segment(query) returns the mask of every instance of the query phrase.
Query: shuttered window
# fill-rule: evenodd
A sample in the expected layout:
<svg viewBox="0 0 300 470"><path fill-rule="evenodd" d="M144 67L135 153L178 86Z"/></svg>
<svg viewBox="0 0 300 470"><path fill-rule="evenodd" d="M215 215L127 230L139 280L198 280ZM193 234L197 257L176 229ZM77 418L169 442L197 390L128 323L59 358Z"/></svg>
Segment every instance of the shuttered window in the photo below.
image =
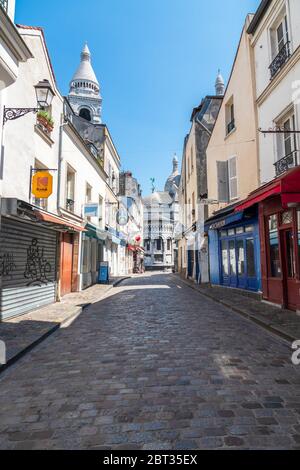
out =
<svg viewBox="0 0 300 470"><path fill-rule="evenodd" d="M233 158L230 158L228 163L229 183L229 192L230 200L236 199L238 195L237 180L237 161L236 157L231 157Z"/></svg>
<svg viewBox="0 0 300 470"><path fill-rule="evenodd" d="M217 161L217 174L218 194L218 198L219 202L229 202L229 191L228 170L228 163L226 160L225 162Z"/></svg>

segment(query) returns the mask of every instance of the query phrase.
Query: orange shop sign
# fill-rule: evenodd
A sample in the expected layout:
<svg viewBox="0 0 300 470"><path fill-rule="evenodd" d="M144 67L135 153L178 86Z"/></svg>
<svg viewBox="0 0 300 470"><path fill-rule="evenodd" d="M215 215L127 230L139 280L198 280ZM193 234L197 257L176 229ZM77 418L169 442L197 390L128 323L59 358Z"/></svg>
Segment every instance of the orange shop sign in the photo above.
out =
<svg viewBox="0 0 300 470"><path fill-rule="evenodd" d="M45 199L50 197L53 191L53 178L51 174L47 171L37 171L32 177L32 193L36 198Z"/></svg>

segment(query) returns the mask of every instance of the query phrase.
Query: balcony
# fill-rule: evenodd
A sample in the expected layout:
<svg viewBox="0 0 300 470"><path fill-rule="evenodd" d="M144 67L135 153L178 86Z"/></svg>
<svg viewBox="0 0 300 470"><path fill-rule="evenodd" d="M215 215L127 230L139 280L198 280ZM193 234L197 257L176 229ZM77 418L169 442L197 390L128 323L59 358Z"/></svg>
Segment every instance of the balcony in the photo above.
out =
<svg viewBox="0 0 300 470"><path fill-rule="evenodd" d="M271 81L275 76L288 60L291 54L290 51L290 41L288 41L282 48L269 67L271 75Z"/></svg>
<svg viewBox="0 0 300 470"><path fill-rule="evenodd" d="M276 176L279 176L284 173L290 169L295 167L298 166L299 159L298 156L299 151L295 150L289 154L279 160L274 164L275 168Z"/></svg>
<svg viewBox="0 0 300 470"><path fill-rule="evenodd" d="M67 198L66 201L66 210L73 213L74 212L74 208L75 202L73 199Z"/></svg>
<svg viewBox="0 0 300 470"><path fill-rule="evenodd" d="M235 128L235 119L233 119L227 126L227 135L231 133Z"/></svg>
<svg viewBox="0 0 300 470"><path fill-rule="evenodd" d="M3 10L7 13L8 7L8 0L0 0L0 8L1 6Z"/></svg>

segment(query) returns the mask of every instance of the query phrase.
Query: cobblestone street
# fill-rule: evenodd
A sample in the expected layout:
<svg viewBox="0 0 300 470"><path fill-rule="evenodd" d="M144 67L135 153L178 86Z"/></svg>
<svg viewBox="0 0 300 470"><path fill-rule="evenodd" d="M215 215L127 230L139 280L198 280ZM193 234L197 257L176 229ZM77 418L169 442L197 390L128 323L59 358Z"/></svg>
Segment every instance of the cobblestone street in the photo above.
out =
<svg viewBox="0 0 300 470"><path fill-rule="evenodd" d="M0 377L0 449L6 449L190 449L281 449L300 448L300 368L291 364L291 347L259 327L186 286L174 276L165 274L146 275L127 280L109 292L104 299L90 307L68 327L60 329L15 365L6 370Z"/></svg>

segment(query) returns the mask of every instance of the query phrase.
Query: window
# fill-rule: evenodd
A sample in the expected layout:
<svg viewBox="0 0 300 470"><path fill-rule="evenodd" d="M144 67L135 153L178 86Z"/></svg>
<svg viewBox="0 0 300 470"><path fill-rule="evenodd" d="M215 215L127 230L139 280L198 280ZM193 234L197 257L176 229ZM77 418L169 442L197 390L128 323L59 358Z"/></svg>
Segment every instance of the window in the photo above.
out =
<svg viewBox="0 0 300 470"><path fill-rule="evenodd" d="M7 13L8 5L8 0L0 0L0 5Z"/></svg>
<svg viewBox="0 0 300 470"><path fill-rule="evenodd" d="M89 109L84 108L80 110L79 115L79 116L88 121L91 122L91 113Z"/></svg>
<svg viewBox="0 0 300 470"><path fill-rule="evenodd" d="M85 202L87 203L91 202L92 198L92 188L87 182L86 187L86 191Z"/></svg>
<svg viewBox="0 0 300 470"><path fill-rule="evenodd" d="M247 267L247 273L248 277L256 277L255 262L255 250L254 239L247 239L246 242L246 247Z"/></svg>
<svg viewBox="0 0 300 470"><path fill-rule="evenodd" d="M191 151L191 172L193 172L194 166L194 151L192 146Z"/></svg>
<svg viewBox="0 0 300 470"><path fill-rule="evenodd" d="M276 29L276 52L278 53L282 50L285 45L289 40L287 17L286 14L283 19L280 22Z"/></svg>
<svg viewBox="0 0 300 470"><path fill-rule="evenodd" d="M238 158L234 157L229 159L228 165L229 185L229 190L230 200L236 199L238 195L237 186L237 159Z"/></svg>
<svg viewBox="0 0 300 470"><path fill-rule="evenodd" d="M292 224L293 220L293 214L292 210L288 210L288 211L283 212L281 216L281 224L283 225Z"/></svg>
<svg viewBox="0 0 300 470"><path fill-rule="evenodd" d="M235 276L236 274L236 257L235 242L236 241L232 240L230 241L229 242L229 251L230 269L230 274L231 276Z"/></svg>
<svg viewBox="0 0 300 470"><path fill-rule="evenodd" d="M229 270L228 261L229 263L228 256L227 242L222 240L221 246L222 256L222 260L223 276L228 276L229 274Z"/></svg>
<svg viewBox="0 0 300 470"><path fill-rule="evenodd" d="M67 172L66 195L66 209L71 212L74 212L74 205L75 185L75 172L68 164L67 168Z"/></svg>
<svg viewBox="0 0 300 470"><path fill-rule="evenodd" d="M99 213L98 211L99 222L101 222L103 218L103 200L102 196L99 195Z"/></svg>
<svg viewBox="0 0 300 470"><path fill-rule="evenodd" d="M161 239L157 239L156 241L156 245L157 251L161 251L162 249L162 241Z"/></svg>
<svg viewBox="0 0 300 470"><path fill-rule="evenodd" d="M245 257L244 244L244 240L242 239L238 240L237 241L237 245L238 263L238 274L239 276L243 276L245 273Z"/></svg>
<svg viewBox="0 0 300 470"><path fill-rule="evenodd" d="M195 203L195 194L193 191L192 196L192 221L195 221L196 216Z"/></svg>
<svg viewBox="0 0 300 470"><path fill-rule="evenodd" d="M281 269L279 249L279 239L278 228L277 215L273 215L268 218L269 236L270 261L270 269L271 277L280 278L282 273Z"/></svg>
<svg viewBox="0 0 300 470"><path fill-rule="evenodd" d="M288 26L288 22L286 14L283 14L279 20L270 31L271 35L271 39L272 53L273 60L269 68L271 75L271 80L288 60L290 56L290 46Z"/></svg>
<svg viewBox="0 0 300 470"><path fill-rule="evenodd" d="M233 98L231 98L226 105L225 109L226 127L226 133L227 135L231 133L235 128L235 110L233 100Z"/></svg>
<svg viewBox="0 0 300 470"><path fill-rule="evenodd" d="M170 251L171 251L172 247L172 241L173 240L169 239L167 241L167 250Z"/></svg>

